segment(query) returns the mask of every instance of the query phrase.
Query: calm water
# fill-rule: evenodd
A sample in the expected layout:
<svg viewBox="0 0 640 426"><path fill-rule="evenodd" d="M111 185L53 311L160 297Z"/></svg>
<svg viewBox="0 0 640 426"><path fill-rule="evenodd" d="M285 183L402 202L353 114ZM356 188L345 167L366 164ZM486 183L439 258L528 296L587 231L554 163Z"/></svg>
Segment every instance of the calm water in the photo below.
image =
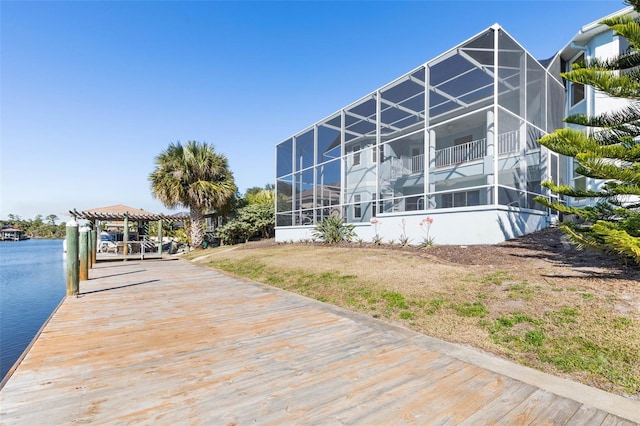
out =
<svg viewBox="0 0 640 426"><path fill-rule="evenodd" d="M65 295L66 291L66 275L63 257L62 240L28 240L16 242L0 242L0 378L3 378Z"/></svg>

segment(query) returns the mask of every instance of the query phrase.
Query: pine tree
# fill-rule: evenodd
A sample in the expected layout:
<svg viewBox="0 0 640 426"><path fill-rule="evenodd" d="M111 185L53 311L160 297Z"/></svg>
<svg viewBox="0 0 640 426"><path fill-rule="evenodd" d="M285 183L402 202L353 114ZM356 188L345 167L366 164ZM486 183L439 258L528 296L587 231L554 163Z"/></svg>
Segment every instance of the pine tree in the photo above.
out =
<svg viewBox="0 0 640 426"><path fill-rule="evenodd" d="M577 218L576 223L564 222L561 227L578 247L589 247L617 254L640 264L640 19L627 14L600 21L619 35L625 37L630 45L628 51L614 58L588 60L581 64L576 64L571 71L561 74L564 78L575 83L588 85L612 97L628 99L628 104L619 110L594 116L576 115L566 117L564 121L572 125L584 126L579 130L567 127L545 136L539 142L554 152L574 158L577 166L576 173L587 177L607 180L599 190L583 190L567 185L557 185L545 181L544 186L557 193L565 196L598 200L595 205L579 208L537 197L538 201L564 214L573 215ZM636 12L640 12L640 0L627 0Z"/></svg>

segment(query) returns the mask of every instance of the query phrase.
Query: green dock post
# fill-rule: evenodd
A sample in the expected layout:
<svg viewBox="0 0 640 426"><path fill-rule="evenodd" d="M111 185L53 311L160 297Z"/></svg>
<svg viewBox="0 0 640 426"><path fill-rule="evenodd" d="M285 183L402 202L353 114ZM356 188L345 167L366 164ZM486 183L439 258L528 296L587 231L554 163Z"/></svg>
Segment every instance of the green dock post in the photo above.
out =
<svg viewBox="0 0 640 426"><path fill-rule="evenodd" d="M89 260L89 231L88 227L84 226L79 229L79 280L84 281L88 280Z"/></svg>
<svg viewBox="0 0 640 426"><path fill-rule="evenodd" d="M74 217L66 226L66 257L67 269L66 292L67 296L71 296L78 295L79 291L79 259L78 252L79 248L78 233L78 225Z"/></svg>
<svg viewBox="0 0 640 426"><path fill-rule="evenodd" d="M126 257L128 254L128 242L129 236L128 232L129 232L128 216L128 212L125 212L124 219L123 240L123 253Z"/></svg>
<svg viewBox="0 0 640 426"><path fill-rule="evenodd" d="M158 253L161 257L162 255L163 236L162 234L162 220L161 218L158 222Z"/></svg>
<svg viewBox="0 0 640 426"><path fill-rule="evenodd" d="M94 225L91 231L90 232L90 269L91 267L92 269L96 262L97 256L97 231Z"/></svg>

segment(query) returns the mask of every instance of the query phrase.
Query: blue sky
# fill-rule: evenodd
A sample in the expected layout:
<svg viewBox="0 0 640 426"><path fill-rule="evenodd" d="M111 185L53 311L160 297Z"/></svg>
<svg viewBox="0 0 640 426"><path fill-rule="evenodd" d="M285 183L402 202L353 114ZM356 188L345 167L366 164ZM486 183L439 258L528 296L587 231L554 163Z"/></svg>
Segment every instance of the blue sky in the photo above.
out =
<svg viewBox="0 0 640 426"><path fill-rule="evenodd" d="M0 219L14 213L24 218L54 214L67 221L68 211L123 204L159 213L172 212L152 197L147 179L154 166L154 158L172 142L194 140L213 144L217 151L227 156L240 191L273 182L275 144L471 37L497 22L539 60L548 58L570 41L582 26L627 6L622 1L389 1L319 2L111 1L4 1L0 2Z"/></svg>

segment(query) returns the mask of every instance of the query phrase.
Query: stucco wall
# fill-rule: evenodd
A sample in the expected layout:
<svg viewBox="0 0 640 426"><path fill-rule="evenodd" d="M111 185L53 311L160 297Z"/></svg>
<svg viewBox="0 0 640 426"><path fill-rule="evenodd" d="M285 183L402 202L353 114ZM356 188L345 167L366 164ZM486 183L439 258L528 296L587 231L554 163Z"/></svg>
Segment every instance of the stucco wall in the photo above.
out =
<svg viewBox="0 0 640 426"><path fill-rule="evenodd" d="M387 243L391 241L398 244L404 233L410 238L409 244L420 245L427 236L427 230L426 225L419 225L422 220L428 217L434 219L429 231L429 236L434 238L434 244L447 245L461 245L494 244L550 226L550 219L544 212L510 210L506 208L496 208L492 206L483 209L476 206L472 209L461 209L457 211L430 213L388 215L378 218L378 226L370 223L356 224L355 230L361 240L368 242L373 241L376 231L383 241ZM276 241L283 242L306 240L312 239L313 226L301 227L276 228Z"/></svg>

